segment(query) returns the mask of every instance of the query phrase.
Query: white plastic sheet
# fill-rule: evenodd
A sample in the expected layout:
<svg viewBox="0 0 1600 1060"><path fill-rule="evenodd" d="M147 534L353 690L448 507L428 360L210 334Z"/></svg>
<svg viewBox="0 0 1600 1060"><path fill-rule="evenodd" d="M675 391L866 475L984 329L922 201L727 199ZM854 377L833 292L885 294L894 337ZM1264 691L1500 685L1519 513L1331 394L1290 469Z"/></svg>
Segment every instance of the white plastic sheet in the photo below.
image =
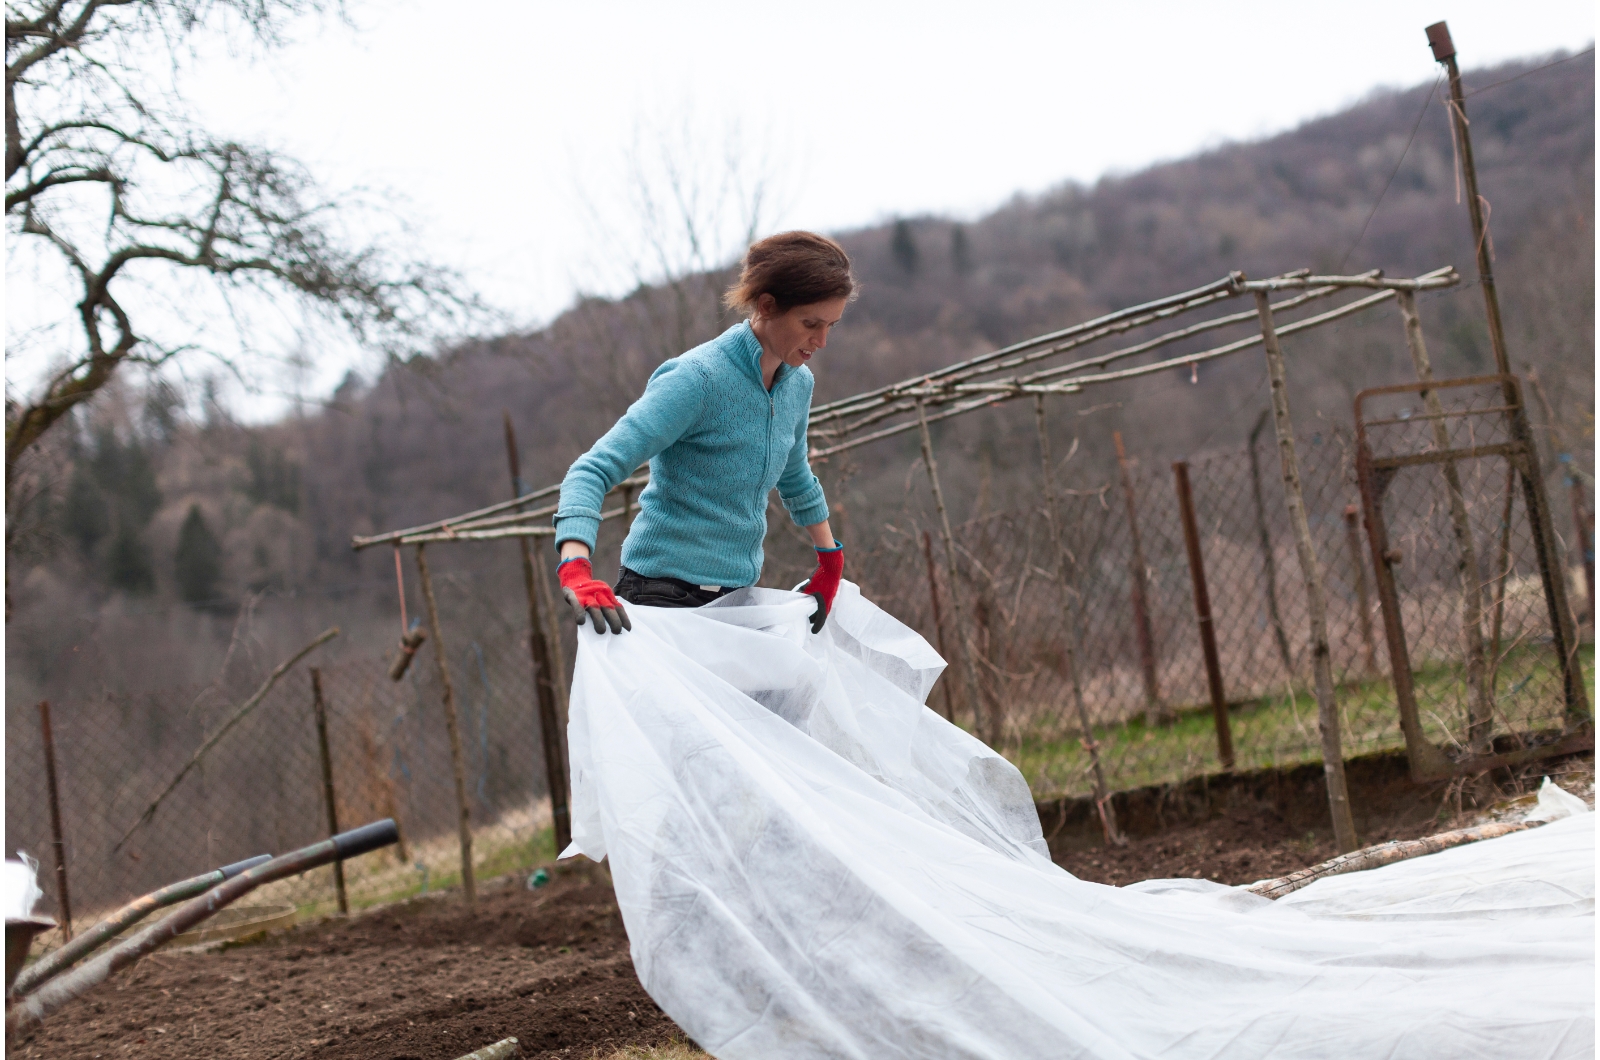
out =
<svg viewBox="0 0 1600 1060"><path fill-rule="evenodd" d="M943 663L921 638L844 585L823 634L809 634L810 597L750 589L698 610L630 609L635 631L621 636L581 633L569 731L573 785L573 853L607 857L642 984L684 1031L721 1060L812 1058L1438 1057L1590 1057L1594 1047L1593 930L1593 913L1593 814L1370 872L1326 879L1279 903L1199 881L1159 881L1121 889L1080 881L1049 861L1027 785L1008 762L922 705ZM1495 885L1578 881L1574 902L1511 894L1524 915L1500 917ZM1393 870L1454 855L1455 865L1423 881ZM1453 888L1473 896L1439 907L1410 904Z"/></svg>

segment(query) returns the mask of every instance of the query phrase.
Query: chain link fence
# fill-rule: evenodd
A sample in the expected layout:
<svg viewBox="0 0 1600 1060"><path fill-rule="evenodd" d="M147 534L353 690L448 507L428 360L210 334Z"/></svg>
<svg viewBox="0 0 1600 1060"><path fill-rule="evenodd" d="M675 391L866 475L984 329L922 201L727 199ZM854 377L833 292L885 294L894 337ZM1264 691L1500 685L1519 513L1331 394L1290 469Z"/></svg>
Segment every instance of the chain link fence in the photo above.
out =
<svg viewBox="0 0 1600 1060"><path fill-rule="evenodd" d="M953 661L928 704L989 738L1022 769L1040 799L1092 794L1091 758L1072 698L1071 654L1110 790L1181 781L1222 769L1172 467L1134 464L1083 468L1081 460L1058 471L1059 552L1039 494L955 526L956 585L949 584L942 535L927 503L925 470L914 467L900 512L876 527L854 526L849 573L878 604L921 631ZM172 881L260 853L281 853L326 837L327 817L310 679L304 666L294 669L175 789L146 824L137 824L148 806L251 690L215 685L52 705L73 919L82 927L121 903ZM1253 445L1199 456L1188 467L1238 771L1317 761L1321 755L1308 649L1306 592L1284 501L1276 443L1269 426ZM347 867L351 905L378 903L460 882L451 754L431 641L400 683L390 681L385 657L349 658L321 666L338 821L343 829L386 816L399 821L403 842ZM453 637L451 622L488 611L469 583L444 581L441 608L458 709L478 876L524 870L554 855L526 630L510 620L482 621ZM1348 433L1333 429L1298 440L1305 500L1325 592L1345 756L1403 746ZM1562 725L1563 697L1523 501L1507 501L1505 461L1482 460L1459 468L1477 558L1492 707L1488 739L1515 740ZM1396 579L1427 734L1444 747L1467 740L1472 694L1464 661L1462 575L1444 477L1434 464L1397 474L1385 495L1391 538L1403 554ZM6 718L6 845L40 855L45 892L53 895L47 789L37 713L13 703ZM267 887L258 900L294 902L307 915L333 909L333 870L324 868ZM807 574L771 548L767 584L793 585ZM961 668L969 643L980 703L970 703ZM1570 549L1572 597L1581 611L1588 595ZM1579 656L1592 698L1592 637Z"/></svg>

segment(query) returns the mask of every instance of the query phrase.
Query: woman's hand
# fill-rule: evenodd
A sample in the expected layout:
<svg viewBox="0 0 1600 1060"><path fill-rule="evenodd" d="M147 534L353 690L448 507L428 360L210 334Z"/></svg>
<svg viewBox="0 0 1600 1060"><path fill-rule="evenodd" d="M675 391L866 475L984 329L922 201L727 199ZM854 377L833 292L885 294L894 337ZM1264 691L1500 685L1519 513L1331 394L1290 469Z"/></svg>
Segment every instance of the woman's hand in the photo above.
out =
<svg viewBox="0 0 1600 1060"><path fill-rule="evenodd" d="M798 590L813 596L818 600L818 606L811 618L813 634L819 633L826 621L841 581L843 565L843 546L835 539L832 548L816 547L818 566L809 579Z"/></svg>
<svg viewBox="0 0 1600 1060"><path fill-rule="evenodd" d="M576 623L581 626L587 618L591 620L596 633L605 633L608 627L613 634L631 629L631 620L610 586L594 577L590 560L585 556L573 556L562 561L558 568L558 576L565 599L574 612Z"/></svg>

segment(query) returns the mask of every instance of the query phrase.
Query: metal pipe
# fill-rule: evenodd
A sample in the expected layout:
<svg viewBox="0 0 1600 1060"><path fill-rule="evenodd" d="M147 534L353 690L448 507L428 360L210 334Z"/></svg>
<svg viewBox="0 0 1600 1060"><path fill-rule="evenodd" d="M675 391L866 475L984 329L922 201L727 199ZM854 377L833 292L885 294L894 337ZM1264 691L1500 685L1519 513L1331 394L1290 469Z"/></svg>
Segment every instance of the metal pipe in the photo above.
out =
<svg viewBox="0 0 1600 1060"><path fill-rule="evenodd" d="M27 967L18 975L12 993L15 998L30 993L83 957L157 910L203 893L212 887L271 860L271 855L264 854L168 885L141 897L115 911L96 925Z"/></svg>
<svg viewBox="0 0 1600 1060"><path fill-rule="evenodd" d="M16 1002L6 1016L7 1037L37 1026L54 1011L263 884L304 872L334 860L350 858L394 843L399 835L393 820L384 819L275 858L247 870L185 903L164 919Z"/></svg>
<svg viewBox="0 0 1600 1060"><path fill-rule="evenodd" d="M1196 614L1214 719L1219 758L1224 771L1230 772L1234 769L1235 759L1226 699L1204 566L1203 551L1195 513L1187 461L1178 461L1172 465L1181 520L1191 577Z"/></svg>
<svg viewBox="0 0 1600 1060"><path fill-rule="evenodd" d="M1146 723L1153 726L1170 719L1161 699L1156 664L1153 632L1147 596L1147 567L1138 525L1136 501L1129 463L1120 432L1113 431L1113 437L1121 486L1126 506L1131 549L1130 566L1132 601L1141 667Z"/></svg>
<svg viewBox="0 0 1600 1060"><path fill-rule="evenodd" d="M65 940L71 941L73 934L64 841L59 802L57 770L49 701L44 699L38 705L45 762L49 811L51 824L60 924Z"/></svg>
<svg viewBox="0 0 1600 1060"><path fill-rule="evenodd" d="M332 761L327 729L325 704L321 684L320 668L312 667L310 673L313 692L313 704L323 785L323 793L330 837L339 833ZM341 914L348 914L349 910L345 880L342 863L336 860L333 866L337 907Z"/></svg>

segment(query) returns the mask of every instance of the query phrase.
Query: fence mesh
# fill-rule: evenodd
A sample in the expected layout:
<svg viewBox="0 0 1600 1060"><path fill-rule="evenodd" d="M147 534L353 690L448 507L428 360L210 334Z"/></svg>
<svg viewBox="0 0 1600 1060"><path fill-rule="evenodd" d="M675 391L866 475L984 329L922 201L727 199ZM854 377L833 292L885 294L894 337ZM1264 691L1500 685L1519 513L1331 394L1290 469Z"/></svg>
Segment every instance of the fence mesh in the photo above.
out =
<svg viewBox="0 0 1600 1060"><path fill-rule="evenodd" d="M973 726L1018 764L1040 798L1091 794L1091 762L1073 700L1070 653L1110 789L1183 781L1221 768L1172 468L1132 464L1126 494L1116 467L1077 471L1058 488L1059 553L1041 495L955 526L956 583L949 584L940 526L926 505L926 478L913 483L903 513L875 528L856 527L849 571L870 597L924 634L953 661L928 705ZM74 920L80 925L157 886L259 853L281 853L326 837L326 814L309 678L303 667L292 672L173 791L148 823L134 827L147 806L245 697L211 686L52 705ZM1446 480L1438 464L1402 469L1384 494L1409 651L1428 735L1443 746L1469 742L1474 698L1490 707L1477 738L1510 740L1561 725L1564 702L1523 497L1507 497L1504 459L1460 464L1461 495L1475 551L1487 672L1475 692L1466 666L1460 553ZM1194 458L1189 469L1238 771L1316 761L1321 755L1308 652L1306 588L1290 529L1271 425L1255 445ZM374 903L459 882L455 800L440 681L429 642L401 683L389 681L386 658L351 659L321 668L340 827L394 816L404 842L347 867L351 904ZM461 727L477 870L484 877L529 867L553 855L526 628L503 622L471 640L451 637L451 618L474 606L469 593L448 583L440 595ZM1402 745L1368 542L1360 523L1352 437L1333 429L1298 440L1307 512L1328 606L1330 640L1346 756ZM52 895L49 814L37 713L14 703L6 716L6 846L42 855L44 888ZM313 913L333 908L331 868L273 884L259 900L283 899ZM959 667L969 642L981 700L975 712ZM1144 648L1133 601L1142 585L1150 637ZM805 572L773 569L770 584L794 584ZM1386 438L1388 446L1428 446L1432 436ZM1578 654L1592 698L1592 646ZM1570 568L1575 602L1587 600L1579 567ZM933 620L932 585L942 597L942 629ZM1135 522L1144 562L1134 563ZM956 592L966 625L955 625Z"/></svg>

